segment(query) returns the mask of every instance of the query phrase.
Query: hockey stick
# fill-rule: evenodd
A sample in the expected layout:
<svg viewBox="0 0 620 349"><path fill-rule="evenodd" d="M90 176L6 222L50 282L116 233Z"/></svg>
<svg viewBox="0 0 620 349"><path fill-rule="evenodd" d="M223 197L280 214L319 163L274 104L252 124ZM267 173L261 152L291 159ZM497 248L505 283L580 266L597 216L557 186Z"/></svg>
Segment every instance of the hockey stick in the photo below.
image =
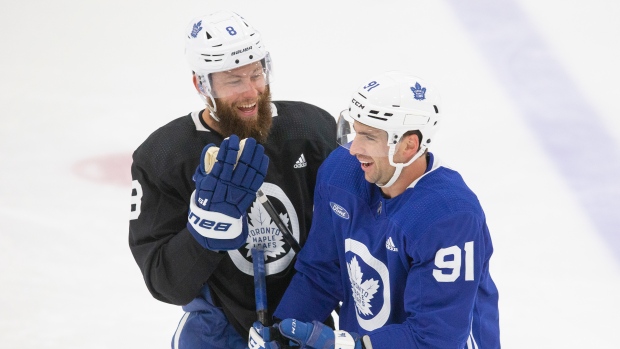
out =
<svg viewBox="0 0 620 349"><path fill-rule="evenodd" d="M257 319L263 326L268 327L270 324L268 313L267 297L266 290L266 276L264 256L264 251L262 245L257 246L259 247L252 247L252 254L254 277L255 295Z"/></svg>
<svg viewBox="0 0 620 349"><path fill-rule="evenodd" d="M294 237L288 228L281 219L272 204L269 200L267 196L259 189L257 192L257 197L270 216L282 233L285 241L289 244L295 253L299 253L301 248L299 244Z"/></svg>
<svg viewBox="0 0 620 349"><path fill-rule="evenodd" d="M266 275L264 255L264 249L261 243L251 249L254 275L255 298L256 306L257 319L264 327L260 335L264 341L270 341L272 336L270 327L271 323L268 313L268 307L266 285ZM272 219L276 224L282 233L285 240L297 254L301 250L300 246L291 233L288 228L280 218L275 209L265 194L259 189L257 192L257 197Z"/></svg>

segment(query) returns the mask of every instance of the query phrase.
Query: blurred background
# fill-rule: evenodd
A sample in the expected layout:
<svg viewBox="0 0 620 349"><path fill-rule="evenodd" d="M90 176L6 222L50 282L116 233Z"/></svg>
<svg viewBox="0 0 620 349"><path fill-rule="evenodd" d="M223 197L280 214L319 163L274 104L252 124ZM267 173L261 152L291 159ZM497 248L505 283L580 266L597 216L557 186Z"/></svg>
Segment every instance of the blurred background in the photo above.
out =
<svg viewBox="0 0 620 349"><path fill-rule="evenodd" d="M193 17L224 9L236 11L261 32L274 61L273 97L279 100L301 100L318 105L335 116L346 107L350 94L375 74L394 69L408 70L435 84L443 99L443 125L432 151L460 172L485 208L495 247L491 271L500 291L501 336L503 348L617 348L616 332L620 321L620 87L619 3L602 0L584 2L552 0L436 0L246 1L76 0L3 0L0 21L0 348L167 348L182 313L181 308L155 301L147 290L127 243L131 188L129 168L133 150L152 132L170 120L202 108L183 55L185 28Z"/></svg>

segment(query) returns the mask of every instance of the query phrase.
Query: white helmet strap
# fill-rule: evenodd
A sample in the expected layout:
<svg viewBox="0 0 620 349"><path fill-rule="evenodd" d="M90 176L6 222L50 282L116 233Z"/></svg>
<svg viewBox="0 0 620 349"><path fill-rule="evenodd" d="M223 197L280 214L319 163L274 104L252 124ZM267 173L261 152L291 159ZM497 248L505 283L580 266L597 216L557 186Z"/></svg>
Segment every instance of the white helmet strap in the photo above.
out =
<svg viewBox="0 0 620 349"><path fill-rule="evenodd" d="M399 177L404 167L404 165L399 163L400 164L395 165L396 169L390 180L385 184L383 185L377 184L378 187L383 188L387 188L394 184L394 183Z"/></svg>
<svg viewBox="0 0 620 349"><path fill-rule="evenodd" d="M199 92L199 95L205 104L205 105L208 110L210 115L216 122L220 122L220 119L218 118L216 113L217 109L214 98L213 98L209 92L206 97L203 93ZM212 103L208 103L207 96L211 102Z"/></svg>
<svg viewBox="0 0 620 349"><path fill-rule="evenodd" d="M200 75L196 74L196 78L198 79L199 87L199 92L198 90L199 95L205 104L207 109L209 110L211 116L216 122L220 122L220 120L217 116L216 112L217 110L217 106L214 98L211 92L211 88L207 77Z"/></svg>
<svg viewBox="0 0 620 349"><path fill-rule="evenodd" d="M211 102L212 103L208 103L206 99L203 95L203 97L205 101L206 106L208 109L212 118L217 122L220 122L220 120L217 115L216 113L217 109L217 106L213 97L209 92L208 95L208 96Z"/></svg>
<svg viewBox="0 0 620 349"><path fill-rule="evenodd" d="M383 185L377 184L378 187L383 188L387 188L394 184L399 177L404 167L408 166L425 153L426 147L421 147L418 151L410 160L405 163L395 163L393 159L394 154L396 145L392 144L389 149L388 160L389 158L390 165L396 168L395 172L387 183Z"/></svg>

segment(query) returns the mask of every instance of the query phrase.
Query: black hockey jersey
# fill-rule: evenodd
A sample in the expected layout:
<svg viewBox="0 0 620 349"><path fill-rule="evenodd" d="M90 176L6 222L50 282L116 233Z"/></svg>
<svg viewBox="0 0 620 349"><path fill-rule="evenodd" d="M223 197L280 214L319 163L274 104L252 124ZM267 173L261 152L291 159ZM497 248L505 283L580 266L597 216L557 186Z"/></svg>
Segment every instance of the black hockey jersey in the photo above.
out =
<svg viewBox="0 0 620 349"><path fill-rule="evenodd" d="M198 164L202 148L211 142L219 146L224 137L207 127L201 117L202 112L194 112L174 120L152 133L134 152L132 167L132 208L129 229L129 244L133 255L143 274L146 285L153 296L160 301L184 306L198 296L204 284L208 283L214 300L243 338L247 338L247 331L256 319L251 248L257 244L263 244L266 257L268 308L273 311L294 274L295 253L284 240L278 228L257 200L248 210L248 241L241 249L224 252L215 252L202 248L186 229L190 197L195 188L192 178ZM327 112L315 106L301 102L275 101L272 105L274 115L269 137L263 145L270 160L268 171L261 189L269 198L283 220L300 244L305 243L310 226L313 208L313 194L318 168L330 152L337 147L335 119Z"/></svg>

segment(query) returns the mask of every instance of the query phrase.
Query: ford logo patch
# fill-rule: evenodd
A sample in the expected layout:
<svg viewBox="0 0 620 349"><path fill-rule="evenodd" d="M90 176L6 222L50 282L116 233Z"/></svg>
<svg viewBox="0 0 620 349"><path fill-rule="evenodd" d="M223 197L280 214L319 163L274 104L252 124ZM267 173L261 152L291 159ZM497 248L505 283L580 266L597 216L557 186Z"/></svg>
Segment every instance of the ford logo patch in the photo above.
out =
<svg viewBox="0 0 620 349"><path fill-rule="evenodd" d="M349 213L341 206L335 203L331 202L330 201L330 205L333 211L339 216L345 219L349 219Z"/></svg>

